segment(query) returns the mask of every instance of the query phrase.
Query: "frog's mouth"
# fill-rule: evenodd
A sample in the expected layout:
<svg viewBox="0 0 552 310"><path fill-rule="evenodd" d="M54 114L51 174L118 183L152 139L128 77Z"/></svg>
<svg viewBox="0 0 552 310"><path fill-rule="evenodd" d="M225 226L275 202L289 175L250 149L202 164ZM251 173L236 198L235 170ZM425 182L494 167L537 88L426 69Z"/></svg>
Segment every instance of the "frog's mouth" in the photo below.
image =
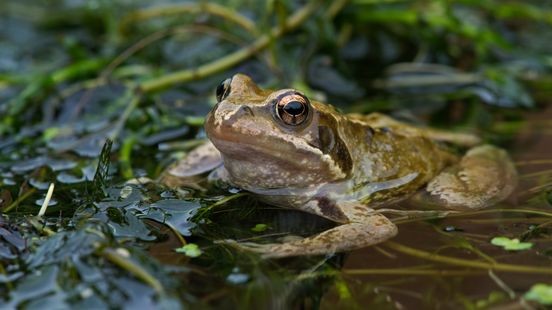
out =
<svg viewBox="0 0 552 310"><path fill-rule="evenodd" d="M235 157L243 156L244 159L252 159L257 157L262 158L273 158L286 161L295 161L298 159L308 159L312 157L317 158L323 154L317 149L311 146L299 148L291 141L287 141L278 137L256 136L249 136L245 137L241 134L237 134L229 132L221 132L217 134L209 133L209 138L215 146L223 155Z"/></svg>

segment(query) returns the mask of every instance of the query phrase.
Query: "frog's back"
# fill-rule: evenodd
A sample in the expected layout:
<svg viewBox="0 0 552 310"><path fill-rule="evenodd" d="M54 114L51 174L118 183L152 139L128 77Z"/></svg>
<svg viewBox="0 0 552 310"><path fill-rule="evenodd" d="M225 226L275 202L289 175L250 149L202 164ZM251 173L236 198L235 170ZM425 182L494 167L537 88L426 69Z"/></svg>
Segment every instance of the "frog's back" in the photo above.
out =
<svg viewBox="0 0 552 310"><path fill-rule="evenodd" d="M416 191L433 178L446 166L456 160L456 156L449 152L442 144L427 137L413 127L403 126L398 122L386 117L382 120L379 114L360 116L354 114L344 115L346 125L341 127L341 133L348 146L353 164L352 174L351 178L357 187L382 186L383 190L374 190L368 200L373 201L387 200L393 197L399 197Z"/></svg>

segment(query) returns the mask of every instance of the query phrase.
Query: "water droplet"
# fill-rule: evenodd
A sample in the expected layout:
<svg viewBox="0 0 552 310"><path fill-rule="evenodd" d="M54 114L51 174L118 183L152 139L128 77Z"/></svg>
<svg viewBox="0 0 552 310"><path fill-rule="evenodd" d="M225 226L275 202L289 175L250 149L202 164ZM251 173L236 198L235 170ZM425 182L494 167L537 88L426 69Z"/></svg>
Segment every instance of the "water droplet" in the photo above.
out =
<svg viewBox="0 0 552 310"><path fill-rule="evenodd" d="M238 268L234 268L231 274L228 275L226 279L229 283L236 284L242 284L248 281L249 279L249 275L239 272L239 270Z"/></svg>
<svg viewBox="0 0 552 310"><path fill-rule="evenodd" d="M463 231L463 230L451 225L450 225L443 227L443 229L442 230L446 232L456 232Z"/></svg>

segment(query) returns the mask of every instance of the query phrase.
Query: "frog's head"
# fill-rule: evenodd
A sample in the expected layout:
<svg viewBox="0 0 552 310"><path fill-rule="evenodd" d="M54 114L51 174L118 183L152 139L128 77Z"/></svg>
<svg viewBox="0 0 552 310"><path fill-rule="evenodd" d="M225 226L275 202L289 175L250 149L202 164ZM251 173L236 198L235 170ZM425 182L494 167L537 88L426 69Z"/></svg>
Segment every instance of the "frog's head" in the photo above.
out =
<svg viewBox="0 0 552 310"><path fill-rule="evenodd" d="M347 146L341 138L339 129L342 118L338 112L330 106L310 100L299 91L292 89L285 89L274 91L260 89L247 75L237 74L218 85L216 92L218 102L208 115L205 126L208 137L222 154L225 166L235 184L246 189L264 188L305 187L311 185L334 181L345 178L350 174L352 167L351 157Z"/></svg>

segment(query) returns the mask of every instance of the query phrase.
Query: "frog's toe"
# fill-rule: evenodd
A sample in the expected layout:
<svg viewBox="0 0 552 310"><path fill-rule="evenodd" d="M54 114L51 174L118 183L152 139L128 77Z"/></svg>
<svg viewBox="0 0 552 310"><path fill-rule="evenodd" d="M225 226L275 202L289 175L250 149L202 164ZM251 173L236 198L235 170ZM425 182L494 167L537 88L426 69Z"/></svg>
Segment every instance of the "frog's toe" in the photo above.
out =
<svg viewBox="0 0 552 310"><path fill-rule="evenodd" d="M235 240L231 239L227 239L223 240L219 240L214 243L227 245L234 248L242 251L253 252L258 253L263 255L268 254L272 251L272 249L278 245L273 243L269 244L264 244L252 242L239 242Z"/></svg>

